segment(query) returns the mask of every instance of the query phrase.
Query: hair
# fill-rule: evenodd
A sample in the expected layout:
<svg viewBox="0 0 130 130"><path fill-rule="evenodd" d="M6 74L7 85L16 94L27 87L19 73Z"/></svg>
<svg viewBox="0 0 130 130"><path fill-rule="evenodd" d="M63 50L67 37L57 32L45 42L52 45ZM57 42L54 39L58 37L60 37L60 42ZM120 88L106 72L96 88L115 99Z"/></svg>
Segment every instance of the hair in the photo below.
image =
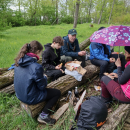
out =
<svg viewBox="0 0 130 130"><path fill-rule="evenodd" d="M54 37L52 42L55 43L53 42L58 43L62 46L64 45L63 38L61 36L57 36L55 37Z"/></svg>
<svg viewBox="0 0 130 130"><path fill-rule="evenodd" d="M101 30L105 28L106 27L101 27L97 30Z"/></svg>
<svg viewBox="0 0 130 130"><path fill-rule="evenodd" d="M125 46L124 48L130 55L130 46ZM128 57L127 56L126 61L130 61L130 57Z"/></svg>
<svg viewBox="0 0 130 130"><path fill-rule="evenodd" d="M43 50L43 47L41 43L37 41L33 40L35 41L31 41L30 43L27 43L24 45L23 46L20 50L20 51L17 56L14 60L15 60L15 65L18 66L19 65L18 62L21 58L25 56L26 53L32 53L36 54L36 53L38 50L41 51Z"/></svg>

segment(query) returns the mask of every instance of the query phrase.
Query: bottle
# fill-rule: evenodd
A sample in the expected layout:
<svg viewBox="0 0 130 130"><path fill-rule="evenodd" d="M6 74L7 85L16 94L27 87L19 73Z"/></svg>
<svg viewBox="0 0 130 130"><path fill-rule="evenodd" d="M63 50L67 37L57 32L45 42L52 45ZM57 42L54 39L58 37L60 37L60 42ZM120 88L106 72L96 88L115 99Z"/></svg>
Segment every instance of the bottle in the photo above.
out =
<svg viewBox="0 0 130 130"><path fill-rule="evenodd" d="M70 91L68 91L68 94L65 100L67 101L65 102L69 102L69 101L71 98L72 92Z"/></svg>
<svg viewBox="0 0 130 130"><path fill-rule="evenodd" d="M75 87L75 92L74 90L75 96L76 98L80 98L79 97L78 87Z"/></svg>

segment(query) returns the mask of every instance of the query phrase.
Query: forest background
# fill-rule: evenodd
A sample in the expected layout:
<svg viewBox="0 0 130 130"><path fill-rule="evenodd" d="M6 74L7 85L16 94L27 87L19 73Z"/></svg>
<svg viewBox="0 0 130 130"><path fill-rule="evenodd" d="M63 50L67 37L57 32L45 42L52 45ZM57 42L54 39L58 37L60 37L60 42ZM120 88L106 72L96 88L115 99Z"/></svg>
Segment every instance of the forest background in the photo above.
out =
<svg viewBox="0 0 130 130"><path fill-rule="evenodd" d="M94 23L101 24L99 23L106 24L129 24L130 16L130 1L128 0L0 0L0 30L10 27L15 27L29 25L29 26L44 25L60 24L63 23L70 24L74 23L74 21L76 10L78 11L78 15L77 22L78 24L87 23Z"/></svg>

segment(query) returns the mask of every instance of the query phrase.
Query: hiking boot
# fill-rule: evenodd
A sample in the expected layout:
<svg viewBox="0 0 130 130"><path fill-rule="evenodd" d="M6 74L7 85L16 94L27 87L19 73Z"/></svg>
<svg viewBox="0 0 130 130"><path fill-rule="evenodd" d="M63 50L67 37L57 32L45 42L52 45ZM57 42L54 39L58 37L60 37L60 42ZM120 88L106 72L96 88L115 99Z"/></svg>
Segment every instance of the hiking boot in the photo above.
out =
<svg viewBox="0 0 130 130"><path fill-rule="evenodd" d="M112 98L104 98L104 97L100 95L98 96L106 105L108 109L109 107L112 102Z"/></svg>
<svg viewBox="0 0 130 130"><path fill-rule="evenodd" d="M47 113L44 117L42 112L37 119L39 123L49 124L50 125L54 125L56 121L56 120L49 117Z"/></svg>

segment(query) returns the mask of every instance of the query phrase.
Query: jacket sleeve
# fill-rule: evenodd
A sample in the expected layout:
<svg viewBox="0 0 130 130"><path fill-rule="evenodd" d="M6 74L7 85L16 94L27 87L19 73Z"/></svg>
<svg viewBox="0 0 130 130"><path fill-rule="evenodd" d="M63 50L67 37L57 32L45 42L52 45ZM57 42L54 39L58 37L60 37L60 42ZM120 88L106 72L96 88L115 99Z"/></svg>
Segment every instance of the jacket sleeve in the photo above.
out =
<svg viewBox="0 0 130 130"><path fill-rule="evenodd" d="M43 68L48 70L48 69L52 70L50 69L55 69L55 66L51 64L49 64L49 60L50 56L49 58L49 53L45 51L42 53L42 64ZM44 53L45 53L45 54L44 55Z"/></svg>
<svg viewBox="0 0 130 130"><path fill-rule="evenodd" d="M47 84L47 80L46 76L43 76L43 69L41 65L39 66L35 69L34 77L36 84L38 88L38 89L43 90L46 88Z"/></svg>
<svg viewBox="0 0 130 130"><path fill-rule="evenodd" d="M130 72L129 74L130 66L129 64L125 69L123 73L122 72L121 67L117 67L118 72L117 70L118 74L118 80L119 84L123 84L122 85L126 83L127 83L130 78Z"/></svg>
<svg viewBox="0 0 130 130"><path fill-rule="evenodd" d="M92 52L95 58L101 60L111 61L106 57L105 56L101 51L101 50L98 45L99 44L91 44L91 48L93 52Z"/></svg>
<svg viewBox="0 0 130 130"><path fill-rule="evenodd" d="M76 40L76 44L75 44L76 46L75 50L76 52L80 52L79 43L77 38Z"/></svg>
<svg viewBox="0 0 130 130"><path fill-rule="evenodd" d="M63 55L67 56L76 57L78 56L78 52L69 52L68 49L67 42L68 41L64 40L64 47L63 45L61 50L62 50Z"/></svg>

